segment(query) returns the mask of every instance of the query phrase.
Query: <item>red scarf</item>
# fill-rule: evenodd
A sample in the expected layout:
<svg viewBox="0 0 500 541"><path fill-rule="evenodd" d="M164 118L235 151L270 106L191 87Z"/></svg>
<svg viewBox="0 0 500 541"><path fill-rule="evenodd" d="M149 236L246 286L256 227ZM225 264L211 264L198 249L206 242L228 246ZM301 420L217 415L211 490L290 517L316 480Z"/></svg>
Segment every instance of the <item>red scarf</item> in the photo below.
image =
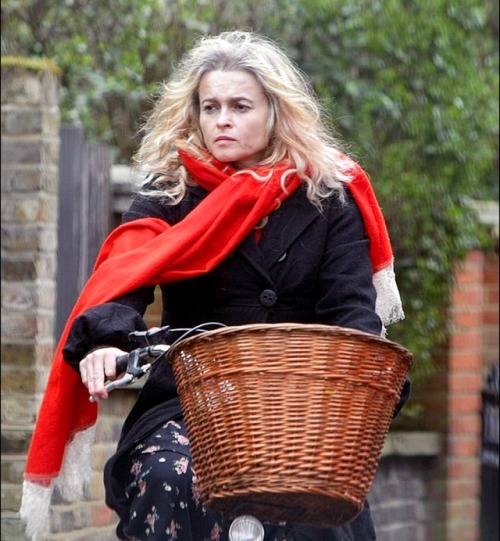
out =
<svg viewBox="0 0 500 541"><path fill-rule="evenodd" d="M301 184L296 174L288 177L286 194L280 186L281 175L289 168L281 164L274 168L271 178L265 184L247 173L234 174L236 170L225 167L225 173L217 162L210 166L182 151L181 156L188 171L199 184L210 191L209 195L179 223L173 226L158 218L144 218L121 225L108 236L101 249L92 274L82 291L64 329L57 348L29 450L25 472L25 479L47 486L60 471L66 445L76 433L94 424L97 417L97 404L89 402L88 391L75 371L63 358L62 351L74 319L91 307L105 303L143 286L160 284L197 276L208 272L216 266L238 246L260 220L271 212ZM268 167L255 172L264 176L271 172Z"/></svg>
<svg viewBox="0 0 500 541"><path fill-rule="evenodd" d="M263 183L248 173L239 173L223 164L215 162L211 165L202 163L186 152L180 152L184 165L195 181L210 191L207 197L178 224L171 226L161 219L144 218L121 225L108 236L101 249L92 274L82 291L67 322L56 350L48 382L38 416L27 459L25 474L25 481L48 487L60 472L66 447L76 434L94 425L97 418L97 404L89 402L88 391L73 368L63 360L62 351L74 319L91 307L108 302L140 287L176 281L207 273L216 266L238 246L260 220L275 210L286 197L300 186L301 180L294 174L288 177L286 194L280 184L281 176L288 168L284 163L275 167L269 180ZM369 181L362 169L353 163L354 178L349 187L362 213L371 243L371 255L374 273L392 263L392 251L384 220ZM268 168L255 171L261 176L272 171Z"/></svg>

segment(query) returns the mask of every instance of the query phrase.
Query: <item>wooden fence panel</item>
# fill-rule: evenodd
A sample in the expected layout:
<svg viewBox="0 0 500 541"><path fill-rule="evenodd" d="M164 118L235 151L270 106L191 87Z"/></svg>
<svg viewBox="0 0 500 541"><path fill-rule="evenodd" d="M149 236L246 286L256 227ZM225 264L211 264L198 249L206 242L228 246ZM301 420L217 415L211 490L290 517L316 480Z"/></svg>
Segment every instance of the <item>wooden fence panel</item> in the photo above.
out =
<svg viewBox="0 0 500 541"><path fill-rule="evenodd" d="M59 188L58 245L57 268L57 295L55 333L58 341L73 306L80 292L91 273L101 244L109 232L111 221L111 151L106 145L85 142L83 131L79 128L71 127L62 127L60 131Z"/></svg>

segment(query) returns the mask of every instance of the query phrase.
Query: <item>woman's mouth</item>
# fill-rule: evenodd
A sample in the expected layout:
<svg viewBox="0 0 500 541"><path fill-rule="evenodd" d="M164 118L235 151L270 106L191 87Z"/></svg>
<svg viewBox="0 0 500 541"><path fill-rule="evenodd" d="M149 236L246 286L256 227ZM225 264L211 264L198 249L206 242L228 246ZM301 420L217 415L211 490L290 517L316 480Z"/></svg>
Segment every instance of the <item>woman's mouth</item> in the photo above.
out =
<svg viewBox="0 0 500 541"><path fill-rule="evenodd" d="M216 144L217 143L234 142L234 139L230 137L226 136L220 136L215 139Z"/></svg>

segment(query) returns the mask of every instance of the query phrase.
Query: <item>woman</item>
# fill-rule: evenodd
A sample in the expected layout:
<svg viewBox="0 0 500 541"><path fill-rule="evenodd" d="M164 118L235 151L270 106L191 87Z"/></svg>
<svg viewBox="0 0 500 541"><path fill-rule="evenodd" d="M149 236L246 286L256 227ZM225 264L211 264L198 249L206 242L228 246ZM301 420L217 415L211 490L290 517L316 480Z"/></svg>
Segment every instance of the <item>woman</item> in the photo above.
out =
<svg viewBox="0 0 500 541"><path fill-rule="evenodd" d="M392 269L392 252L383 220L367 178L359 166L340 152L323 119L322 111L306 79L274 43L253 33L236 31L204 38L183 58L174 77L165 84L144 127L142 141L135 162L148 175L119 228L105 241L92 276L76 306L62 339L64 363L73 368L93 398L107 398L105 382L116 378L115 358L132 348L128 333L147 329L142 316L154 297L155 284L161 287L163 306L162 325L186 329L212 320L228 325L289 322L320 323L349 327L378 335L383 334L384 326L403 317ZM195 474L190 463L189 445L169 364L157 362L126 422L117 451L105 467L106 501L121 516L117 531L120 539L201 541L227 539L227 518L204 508L197 495ZM368 541L376 538L368 506L351 524L327 530L303 526L290 530L266 525L266 540ZM407 385L397 408L407 399Z"/></svg>

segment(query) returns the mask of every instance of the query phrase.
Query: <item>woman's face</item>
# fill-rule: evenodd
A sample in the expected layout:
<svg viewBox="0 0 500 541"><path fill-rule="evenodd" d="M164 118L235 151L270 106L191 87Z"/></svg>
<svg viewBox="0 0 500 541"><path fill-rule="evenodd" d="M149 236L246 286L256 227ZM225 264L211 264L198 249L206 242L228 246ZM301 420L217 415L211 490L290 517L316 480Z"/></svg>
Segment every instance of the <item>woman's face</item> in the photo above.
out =
<svg viewBox="0 0 500 541"><path fill-rule="evenodd" d="M200 113L200 126L204 141L210 153L219 161L231 163L238 167L250 167L260 161L264 154L269 141L269 136L267 127L270 111L270 107L262 88L253 74L243 71L213 71L204 74L200 81L199 87Z"/></svg>

